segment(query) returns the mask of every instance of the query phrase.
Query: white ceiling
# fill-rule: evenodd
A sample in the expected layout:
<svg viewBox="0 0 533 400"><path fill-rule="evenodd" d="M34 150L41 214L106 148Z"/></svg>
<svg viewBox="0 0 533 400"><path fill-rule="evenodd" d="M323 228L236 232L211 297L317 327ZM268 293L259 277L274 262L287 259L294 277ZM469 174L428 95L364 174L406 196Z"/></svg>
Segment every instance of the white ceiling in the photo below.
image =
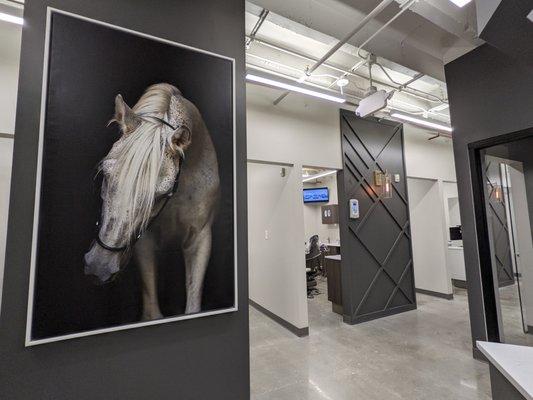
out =
<svg viewBox="0 0 533 400"><path fill-rule="evenodd" d="M247 65L249 69L258 69L295 80L303 75L307 67L312 65L355 26L365 15L360 9L368 12L378 4L377 0L355 0L359 10L347 4L349 0L293 0L289 1L267 0L253 0L262 5L273 7L284 15L271 10L252 43L247 50ZM373 40L365 50L370 50L378 56L377 60L396 83L405 83L420 72L426 74L403 91L396 93L390 103L391 107L409 113L423 115L449 123L449 114L443 101L447 101L446 84L441 80L445 54L459 54L458 46L469 50L475 47L478 41L470 28L460 32L464 37L451 33L454 27L448 19L444 29L409 9ZM358 48L352 44L360 44L397 13L400 8L394 3L387 7L378 20L370 23L350 43L345 45L327 61L326 65L318 68L308 80L309 84L337 91L336 79L363 59L357 55ZM368 66L364 65L356 71L356 75L349 75L350 84L344 89L353 104L364 96L369 86L369 75ZM447 0L420 0L416 5L418 12L427 11L431 6L434 11L439 1L441 9L450 13L456 12L455 19L475 19L471 8L457 9ZM390 90L398 85L392 82L379 66L373 65L372 72L375 86L379 89ZM246 34L250 34L263 8L248 2L246 9ZM403 64L408 54L417 54ZM411 32L408 36L404 34L411 24ZM440 111L430 111L441 104ZM402 57L393 57L396 52Z"/></svg>
<svg viewBox="0 0 533 400"><path fill-rule="evenodd" d="M474 1L460 9L448 0L419 0L409 10L396 20L368 45L368 50L382 57L438 79L444 80L443 64L471 50L482 43L476 36L476 18ZM379 0L254 0L254 4L309 28L338 39L345 35L374 8L379 4ZM397 0L389 6L349 42L356 46L361 43L399 11L399 4L406 0Z"/></svg>

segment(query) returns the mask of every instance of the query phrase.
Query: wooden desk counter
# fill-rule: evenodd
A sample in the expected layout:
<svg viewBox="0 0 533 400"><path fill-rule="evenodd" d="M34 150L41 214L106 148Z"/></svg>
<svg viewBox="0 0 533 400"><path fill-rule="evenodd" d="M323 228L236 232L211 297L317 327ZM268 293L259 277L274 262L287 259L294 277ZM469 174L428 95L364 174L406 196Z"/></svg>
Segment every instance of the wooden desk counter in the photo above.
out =
<svg viewBox="0 0 533 400"><path fill-rule="evenodd" d="M338 314L343 315L342 295L341 274L341 255L339 254L337 255L331 255L325 257L325 261L327 277L328 300L332 302L332 311Z"/></svg>

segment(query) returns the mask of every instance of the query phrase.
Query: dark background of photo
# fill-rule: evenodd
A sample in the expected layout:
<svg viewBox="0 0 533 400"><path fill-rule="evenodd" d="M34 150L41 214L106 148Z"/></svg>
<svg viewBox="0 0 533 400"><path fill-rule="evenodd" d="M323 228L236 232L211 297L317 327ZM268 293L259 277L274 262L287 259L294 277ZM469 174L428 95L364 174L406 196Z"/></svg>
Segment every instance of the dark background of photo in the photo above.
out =
<svg viewBox="0 0 533 400"><path fill-rule="evenodd" d="M232 63L225 59L149 39L64 15L54 14L52 22L46 118L45 122L37 264L35 280L32 338L39 339L120 325L139 321L142 305L140 276L135 265L131 262L115 281L107 285L97 286L83 274L83 257L95 236L95 221L99 218L100 200L99 180L95 180L95 167L119 137L117 125L106 127L114 112L114 97L120 93L131 108L149 85L165 82L177 86L184 96L198 107L211 134L217 153L221 183L221 199L213 230L213 247L205 281L201 312L232 307L234 302L233 156L233 128ZM176 246L158 251L160 307L165 318L184 314L185 294L183 259L177 242Z"/></svg>

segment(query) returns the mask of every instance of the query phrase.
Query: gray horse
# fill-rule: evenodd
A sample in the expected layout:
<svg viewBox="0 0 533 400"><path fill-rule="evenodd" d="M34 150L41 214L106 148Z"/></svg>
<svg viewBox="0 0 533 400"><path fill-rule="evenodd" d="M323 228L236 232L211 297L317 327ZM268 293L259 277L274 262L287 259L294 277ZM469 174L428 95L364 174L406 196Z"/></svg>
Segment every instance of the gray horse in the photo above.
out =
<svg viewBox="0 0 533 400"><path fill-rule="evenodd" d="M185 263L187 301L185 314L200 312L204 277L211 253L212 225L219 196L219 179L217 157L211 138L199 111L192 103L183 97L178 89L170 84L163 83L150 86L131 110L119 94L115 100L115 116L110 122L116 122L120 127L122 135L101 163L100 168L104 178L101 191L102 205L97 237L84 257L86 274L96 277L99 282L108 282L133 258L140 270L143 286L143 321L163 318L159 307L157 288L157 258L155 252L157 248L169 246L181 246Z"/></svg>

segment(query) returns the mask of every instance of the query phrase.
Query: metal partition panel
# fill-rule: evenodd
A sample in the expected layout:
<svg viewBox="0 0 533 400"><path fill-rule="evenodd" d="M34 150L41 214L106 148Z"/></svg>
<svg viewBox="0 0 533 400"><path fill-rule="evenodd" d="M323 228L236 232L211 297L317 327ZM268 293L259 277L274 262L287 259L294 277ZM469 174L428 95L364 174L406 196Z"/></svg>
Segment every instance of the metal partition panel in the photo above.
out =
<svg viewBox="0 0 533 400"><path fill-rule="evenodd" d="M360 119L350 112L341 110L341 132L343 163L343 170L339 175L339 197L341 237L344 318L347 323L357 323L416 308L407 190L403 146L403 126L395 122L372 118ZM388 172L399 179L392 179L393 191L391 199L382 197L373 177L375 171ZM360 215L359 219L349 219L348 206L350 199L357 199L359 203Z"/></svg>

